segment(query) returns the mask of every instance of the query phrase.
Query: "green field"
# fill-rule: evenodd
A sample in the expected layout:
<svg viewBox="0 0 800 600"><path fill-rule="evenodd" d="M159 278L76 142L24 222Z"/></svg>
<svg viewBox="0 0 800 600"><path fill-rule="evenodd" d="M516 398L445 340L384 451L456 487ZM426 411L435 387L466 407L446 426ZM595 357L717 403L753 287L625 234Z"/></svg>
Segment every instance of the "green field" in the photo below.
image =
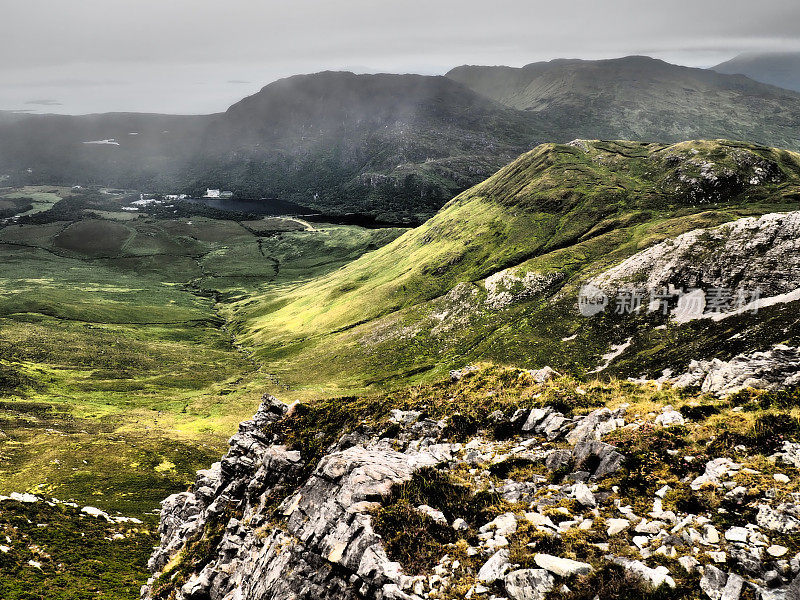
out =
<svg viewBox="0 0 800 600"><path fill-rule="evenodd" d="M63 219L67 211L59 205L29 221L0 228L0 490L0 494L25 491L96 506L131 516L154 510L166 495L184 489L197 471L217 459L238 422L252 415L263 392L283 389L269 369L237 346L220 310L229 300L244 301L254 293L290 287L329 272L398 236L401 230L370 230L349 226L322 225L309 229L290 219L273 218L245 223L192 215L171 218L122 212L120 198L89 193L69 199L78 210L76 220Z"/></svg>

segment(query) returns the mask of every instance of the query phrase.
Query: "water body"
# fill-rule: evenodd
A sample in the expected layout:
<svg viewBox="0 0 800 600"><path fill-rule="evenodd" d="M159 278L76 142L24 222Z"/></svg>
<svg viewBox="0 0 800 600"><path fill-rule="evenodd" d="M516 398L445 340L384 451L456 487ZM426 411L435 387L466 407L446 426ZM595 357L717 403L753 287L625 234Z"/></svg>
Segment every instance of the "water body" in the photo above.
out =
<svg viewBox="0 0 800 600"><path fill-rule="evenodd" d="M369 214L357 213L336 214L326 213L288 201L277 199L243 200L208 198L187 198L182 201L229 213L236 213L246 215L275 216L297 216L311 222L356 225L370 229L389 227L398 227L405 228L418 225L421 222L405 222L383 221Z"/></svg>
<svg viewBox="0 0 800 600"><path fill-rule="evenodd" d="M296 216L303 216L318 215L319 211L291 202L278 199L243 200L208 198L188 198L183 201L222 211L256 215L273 216L289 215Z"/></svg>

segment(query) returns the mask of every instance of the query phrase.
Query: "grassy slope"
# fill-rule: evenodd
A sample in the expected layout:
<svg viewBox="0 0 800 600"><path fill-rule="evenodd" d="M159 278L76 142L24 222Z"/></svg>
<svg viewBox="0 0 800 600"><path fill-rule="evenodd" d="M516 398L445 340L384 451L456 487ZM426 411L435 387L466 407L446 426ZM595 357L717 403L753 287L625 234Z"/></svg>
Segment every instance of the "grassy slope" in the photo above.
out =
<svg viewBox="0 0 800 600"><path fill-rule="evenodd" d="M339 270L290 290L264 294L232 308L239 337L303 396L325 390L326 394L391 381L395 384L421 376L434 377L454 365L484 357L533 366L549 363L580 372L592 368L607 349L610 337L625 333L613 323L600 321L587 329L573 306L577 282L655 242L695 228L718 224L744 215L796 209L800 182L800 157L789 152L729 142L687 142L671 146L625 142L591 142L584 147L543 145L528 153L481 184L461 194L424 225ZM561 293L550 298L534 297L498 313L475 308L487 295L482 279L500 270L514 267L521 272L561 273ZM436 335L437 315L455 313L463 309L463 323ZM754 165L772 165L775 180L756 185L750 184ZM466 305L444 295L462 281L473 296ZM713 184L700 177L703 162L712 163L720 178ZM583 330L574 344L558 341Z"/></svg>
<svg viewBox="0 0 800 600"><path fill-rule="evenodd" d="M120 219L98 219L86 214L79 221L49 221L44 215L39 222L0 228L0 488L0 492L32 491L137 515L155 508L164 496L183 488L193 477L194 471L215 461L238 422L251 415L263 390L276 386L272 377L237 347L218 312L217 299L240 298L263 286L280 286L329 271L400 234L397 230L372 231L350 226L320 226L316 232L294 231L271 232L260 226L258 236L236 222L199 217L128 219L110 199L88 199L90 214L120 215Z"/></svg>

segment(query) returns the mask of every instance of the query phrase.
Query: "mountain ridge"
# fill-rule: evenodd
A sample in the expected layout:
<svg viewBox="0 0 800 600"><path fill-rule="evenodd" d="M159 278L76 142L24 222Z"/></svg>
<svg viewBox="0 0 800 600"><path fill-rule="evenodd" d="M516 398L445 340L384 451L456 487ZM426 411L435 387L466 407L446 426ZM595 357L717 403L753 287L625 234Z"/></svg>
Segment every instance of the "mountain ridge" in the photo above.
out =
<svg viewBox="0 0 800 600"><path fill-rule="evenodd" d="M10 184L104 185L152 192L201 194L207 187L233 190L238 198L276 197L331 214L364 213L388 222L421 223L457 194L488 177L519 154L543 142L565 142L572 139L630 139L670 143L688 139L743 139L773 146L800 149L800 94L761 84L744 77L676 66L644 56L600 61L565 59L520 67L460 67L443 76L327 72L289 77L272 83L218 114L193 116L116 113L83 116L21 115L0 119L0 175L8 175Z"/></svg>
<svg viewBox="0 0 800 600"><path fill-rule="evenodd" d="M781 52L763 53L752 52L739 55L711 68L717 72L729 74L741 74L749 77L754 80L795 91L800 91L800 52Z"/></svg>

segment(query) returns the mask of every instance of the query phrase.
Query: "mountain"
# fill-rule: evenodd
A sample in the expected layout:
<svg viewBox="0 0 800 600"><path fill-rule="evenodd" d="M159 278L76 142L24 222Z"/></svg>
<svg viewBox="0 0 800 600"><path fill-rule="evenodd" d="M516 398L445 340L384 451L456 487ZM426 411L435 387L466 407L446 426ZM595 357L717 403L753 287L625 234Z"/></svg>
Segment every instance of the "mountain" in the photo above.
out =
<svg viewBox="0 0 800 600"><path fill-rule="evenodd" d="M743 76L679 67L643 56L605 61L560 60L523 67L458 67L445 77L327 72L278 80L219 114L199 116L120 114L70 116L0 113L0 177L8 175L8 184L97 185L161 192L200 194L208 187L227 189L244 199L279 198L331 214L366 213L384 220L420 224L459 193L485 179L516 156L542 142L566 142L572 139L630 139L668 143L690 138L729 138L800 150L800 94L755 82Z"/></svg>
<svg viewBox="0 0 800 600"><path fill-rule="evenodd" d="M713 70L720 73L745 75L753 80L791 90L800 91L800 53L794 52L784 53L745 53L737 56L730 60L712 67Z"/></svg>
<svg viewBox="0 0 800 600"><path fill-rule="evenodd" d="M380 210L396 215L430 214L459 192L485 178L543 136L531 118L485 98L444 77L409 75L355 75L351 73L328 72L287 78L274 83L229 108L225 114L213 118L206 133L199 171L219 181L236 181L245 195L264 195L284 198L323 209L338 207L365 212Z"/></svg>
<svg viewBox="0 0 800 600"><path fill-rule="evenodd" d="M14 174L19 183L99 184L163 192L185 191L197 194L209 187L230 189L243 198L275 197L335 213L356 211L414 220L431 214L453 196L481 180L541 139L530 117L482 97L447 78L406 75L362 75L328 72L294 77L275 82L221 114L191 117L162 115L110 114L73 117L49 115L9 115L0 121L0 173Z"/></svg>
<svg viewBox="0 0 800 600"><path fill-rule="evenodd" d="M678 66L644 56L632 56L618 59L593 61L567 60L533 63L520 68L483 66L463 66L451 70L446 76L481 94L514 108L535 114L541 122L548 124L555 135L551 141L564 141L576 138L625 139L668 142L701 138L721 138L736 139L794 149L799 149L797 130L800 120L800 94L756 82L743 76L721 74L708 70Z"/></svg>
<svg viewBox="0 0 800 600"><path fill-rule="evenodd" d="M672 145L625 142L578 141L569 145L545 144L525 154L482 183L459 195L425 224L336 271L294 289L250 298L229 310L238 337L289 386L347 390L446 375L447 371L481 360L532 368L547 366L573 373L603 372L628 377L660 377L664 369L685 373L692 360L730 360L744 352L770 350L774 344L800 341L800 321L793 316L797 299L788 294L800 286L796 273L795 219L742 221L744 229L727 248L723 242L734 234L713 228L738 219L800 209L800 156L791 152L726 141L694 141ZM777 300L757 313L732 314L718 320L707 315L686 320L673 319L678 292L703 286L727 289L730 308L738 294L761 294ZM646 306L654 290L670 289L670 316L646 311L615 314L628 285L636 284ZM578 302L582 287L590 279L608 309L595 316L582 314ZM607 286L602 274L628 259L635 261ZM655 246L673 239L686 253L671 255L672 246ZM652 247L662 254L656 259L637 256ZM649 272L661 274L648 288ZM694 231L691 238L676 237Z"/></svg>

